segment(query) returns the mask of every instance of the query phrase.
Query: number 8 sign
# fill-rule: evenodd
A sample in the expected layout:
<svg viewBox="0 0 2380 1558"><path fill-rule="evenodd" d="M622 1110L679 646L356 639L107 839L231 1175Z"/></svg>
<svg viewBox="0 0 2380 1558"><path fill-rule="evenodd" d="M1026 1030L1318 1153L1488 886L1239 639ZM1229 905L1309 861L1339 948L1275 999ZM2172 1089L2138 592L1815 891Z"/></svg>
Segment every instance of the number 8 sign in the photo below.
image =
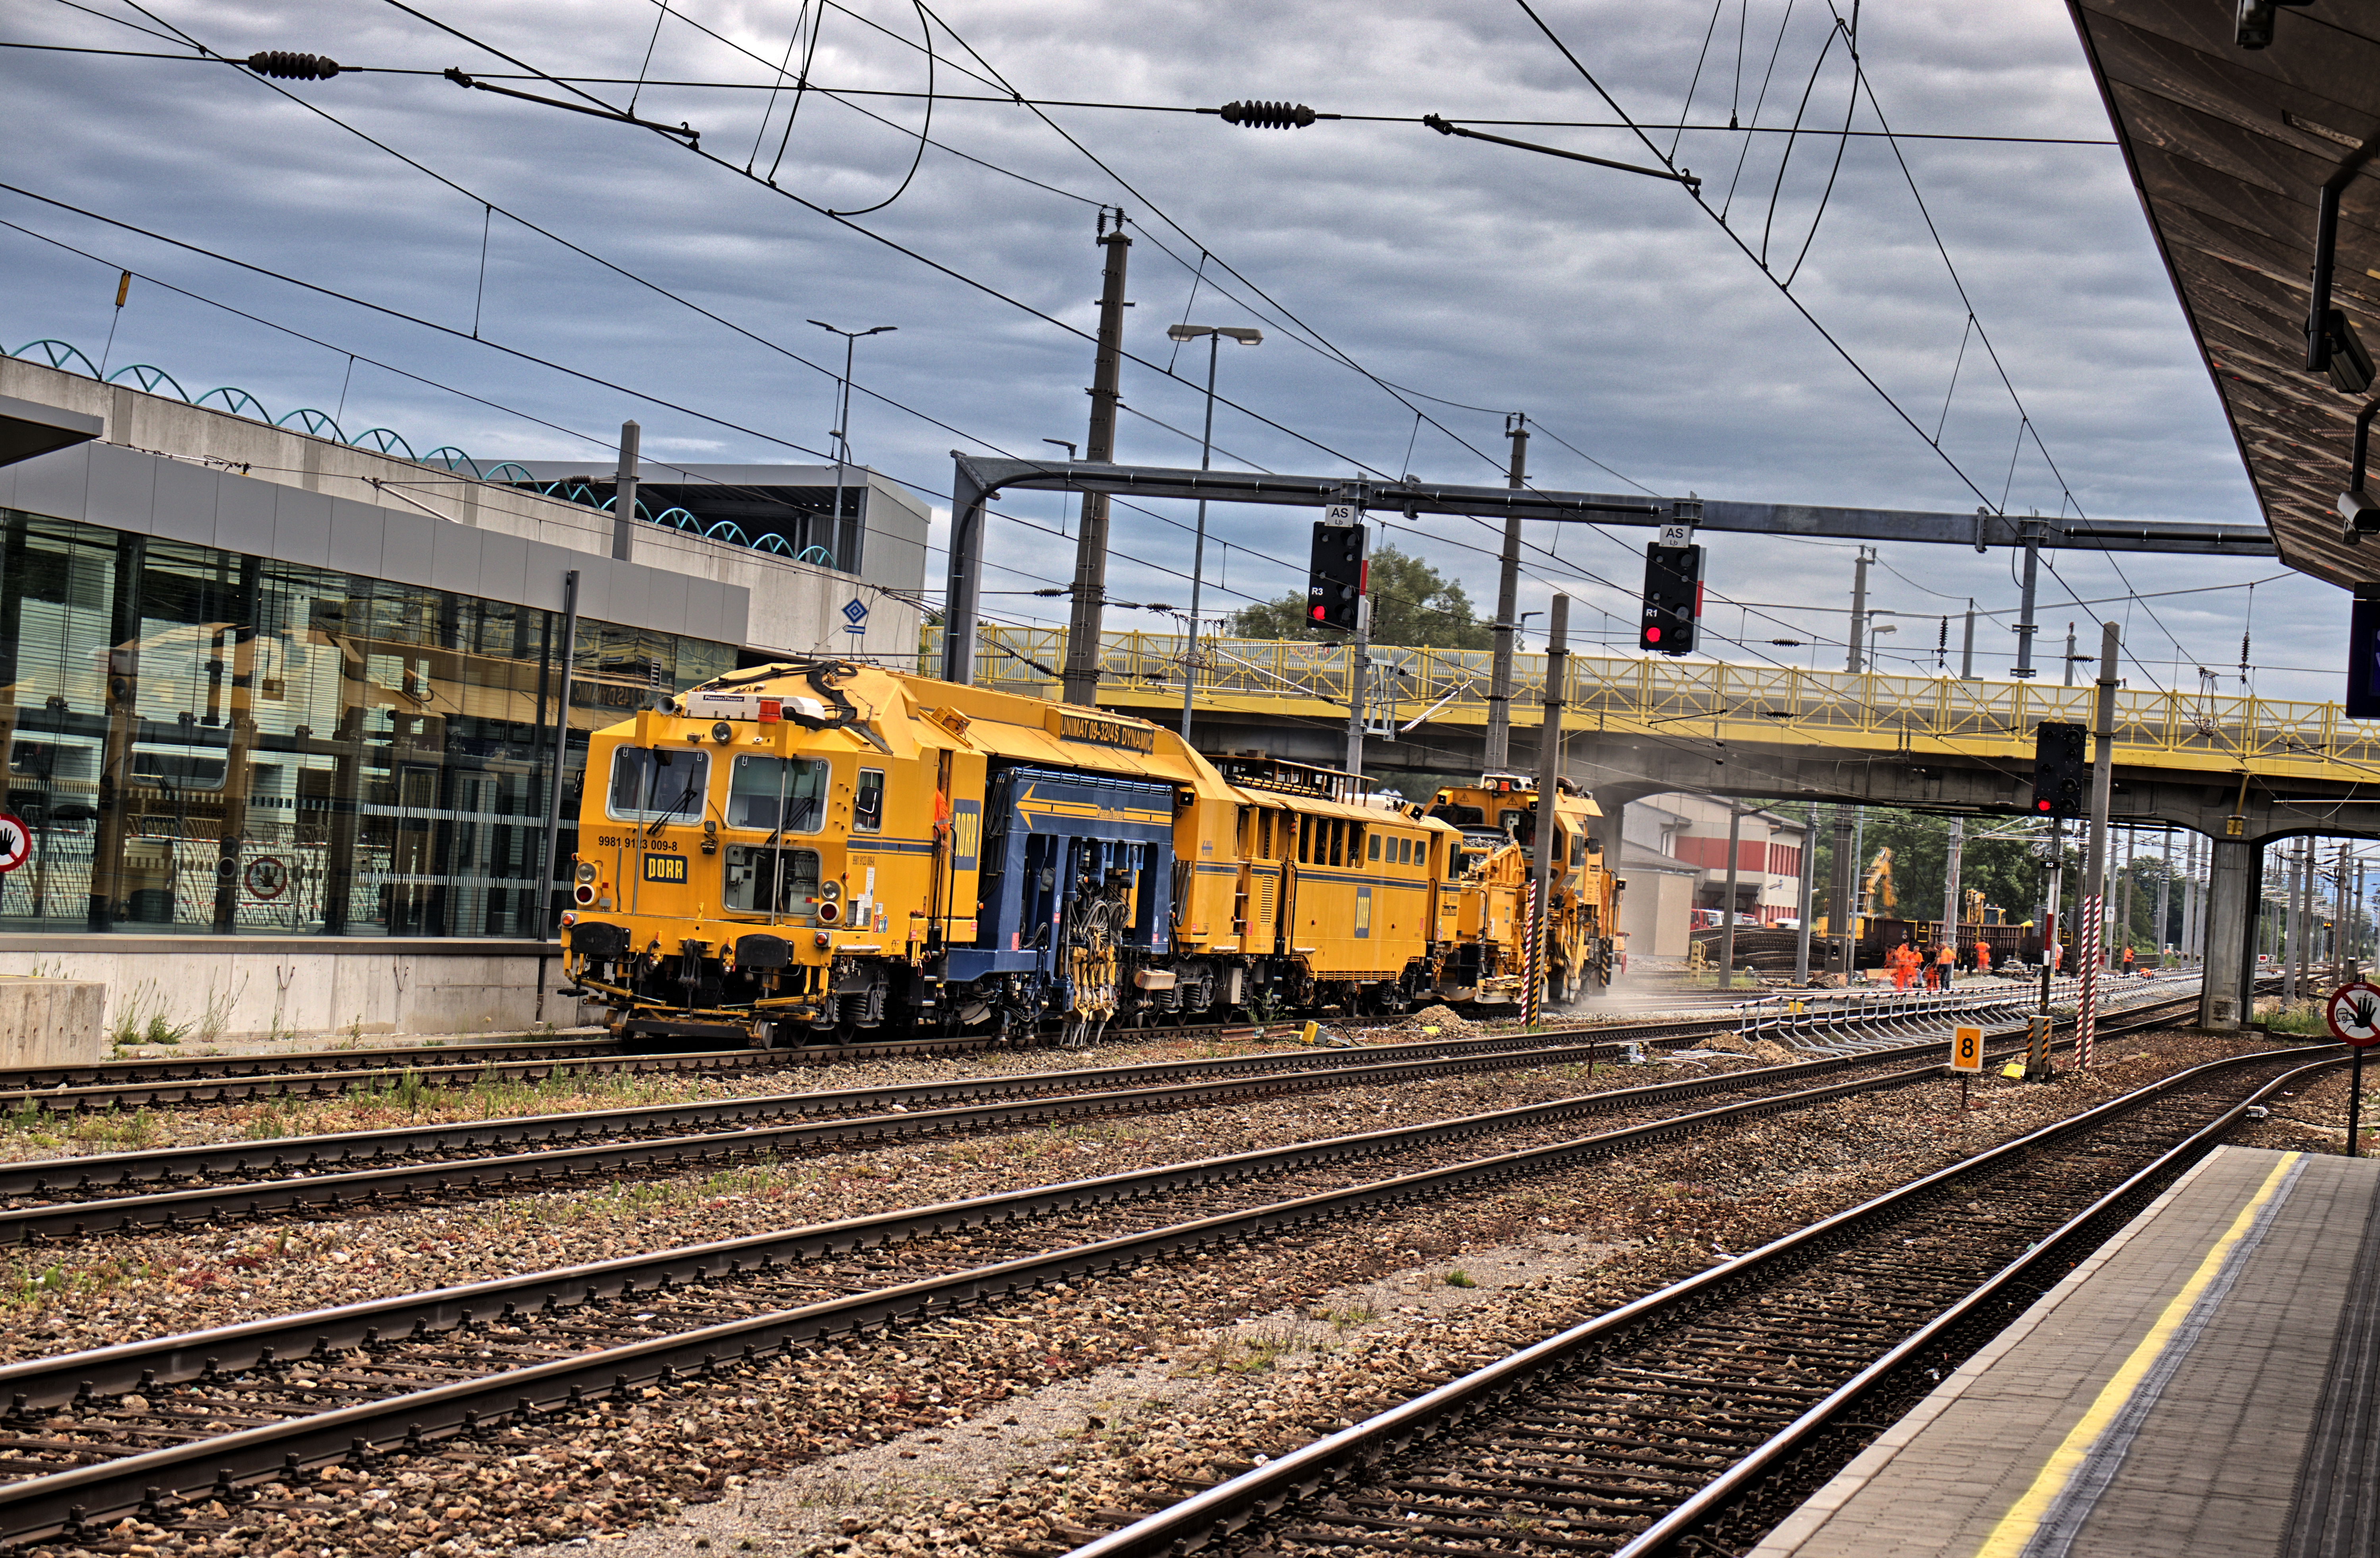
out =
<svg viewBox="0 0 2380 1558"><path fill-rule="evenodd" d="M1981 1071L1983 1063L1984 1029L1979 1026L1954 1027L1949 1065L1954 1071L1973 1073Z"/></svg>

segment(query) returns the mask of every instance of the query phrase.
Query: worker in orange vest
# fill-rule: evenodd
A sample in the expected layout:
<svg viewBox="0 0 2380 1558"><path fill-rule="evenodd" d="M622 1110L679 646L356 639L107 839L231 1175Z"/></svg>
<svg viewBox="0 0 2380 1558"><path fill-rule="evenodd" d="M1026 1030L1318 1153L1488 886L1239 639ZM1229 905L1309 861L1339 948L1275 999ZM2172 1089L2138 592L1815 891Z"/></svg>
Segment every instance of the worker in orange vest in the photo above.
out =
<svg viewBox="0 0 2380 1558"><path fill-rule="evenodd" d="M1937 948L1935 960L1935 980L1937 988L1947 991L1951 987L1955 972L1956 957L1955 944L1945 940Z"/></svg>
<svg viewBox="0 0 2380 1558"><path fill-rule="evenodd" d="M1990 973L1992 957L1991 947L1987 941L1979 938L1974 948L1974 963L1975 970L1978 974L1986 976Z"/></svg>
<svg viewBox="0 0 2380 1558"><path fill-rule="evenodd" d="M2128 945L2123 948L2121 955L2121 971L2128 978L2135 972L2135 953L2131 946Z"/></svg>
<svg viewBox="0 0 2380 1558"><path fill-rule="evenodd" d="M1892 974L1895 990L1904 991L1908 988L1917 963L1914 947L1904 942L1894 948L1891 955Z"/></svg>

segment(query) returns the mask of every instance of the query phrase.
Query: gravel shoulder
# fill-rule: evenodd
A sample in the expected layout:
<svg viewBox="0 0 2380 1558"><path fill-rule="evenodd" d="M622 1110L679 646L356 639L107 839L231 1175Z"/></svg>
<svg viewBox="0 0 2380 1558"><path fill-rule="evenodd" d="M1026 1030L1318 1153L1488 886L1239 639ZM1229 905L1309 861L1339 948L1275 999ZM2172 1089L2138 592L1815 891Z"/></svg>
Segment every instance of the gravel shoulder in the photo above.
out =
<svg viewBox="0 0 2380 1558"><path fill-rule="evenodd" d="M2041 1088L1985 1079L1965 1116L1948 1081L1852 1099L1428 1205L1334 1223L1291 1240L1165 1262L773 1362L759 1369L363 1473L324 1471L175 1533L123 1528L120 1542L158 1551L375 1557L535 1549L674 1552L1040 1554L1073 1546L1082 1532L1286 1450L1560 1328L1923 1172L2189 1065L2267 1045L2163 1034L2110 1042L2099 1070ZM103 1304L48 1307L42 1315L71 1329L168 1317L147 1295L111 1315ZM884 1153L898 1172L873 1190L909 1203L929 1170ZM1052 1134L1051 1151L1107 1160L1119 1145ZM1204 1150L1220 1124L1174 1117L1123 1126L1195 1130ZM658 1224L609 1229L623 1248L649 1248Z"/></svg>

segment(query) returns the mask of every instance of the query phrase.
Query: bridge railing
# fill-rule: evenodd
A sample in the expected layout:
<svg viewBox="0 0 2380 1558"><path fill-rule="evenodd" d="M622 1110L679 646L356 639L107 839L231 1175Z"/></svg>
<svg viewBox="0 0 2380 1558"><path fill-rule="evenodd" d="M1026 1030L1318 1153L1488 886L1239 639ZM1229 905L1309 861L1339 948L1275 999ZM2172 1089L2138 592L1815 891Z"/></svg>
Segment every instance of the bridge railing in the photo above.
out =
<svg viewBox="0 0 2380 1558"><path fill-rule="evenodd" d="M1690 659L1572 653L1568 719L1573 728L1727 735L1736 739L1803 737L1869 750L1971 749L1990 743L2030 756L2034 725L2046 720L2090 724L2095 688L1900 674L1831 672ZM2295 769L2380 780L2380 722L2348 721L2338 703L2126 689L2118 692L2116 743L2137 757L2158 753L2209 768ZM1202 703L1270 703L1311 716L1346 711L1350 663L1345 643L1209 638L1197 644L1197 697ZM1488 651L1383 646L1372 650L1380 713L1401 724L1446 700L1432 719L1463 724L1484 720L1491 668ZM1037 696L1056 696L1065 651L1065 629L985 625L979 630L978 675L986 684ZM1180 634L1129 632L1103 635L1100 678L1108 688L1179 700L1185 642ZM1513 722L1538 722L1547 661L1542 653L1515 656ZM930 676L940 664L939 627L928 627L918 669Z"/></svg>

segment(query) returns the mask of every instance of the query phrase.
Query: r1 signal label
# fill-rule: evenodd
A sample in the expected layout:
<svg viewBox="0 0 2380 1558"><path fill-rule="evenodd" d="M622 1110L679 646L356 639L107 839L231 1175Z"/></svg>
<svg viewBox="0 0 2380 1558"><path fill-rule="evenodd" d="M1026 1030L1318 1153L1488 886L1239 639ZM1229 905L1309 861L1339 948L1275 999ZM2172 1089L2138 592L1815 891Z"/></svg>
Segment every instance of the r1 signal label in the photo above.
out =
<svg viewBox="0 0 2380 1558"><path fill-rule="evenodd" d="M1984 1029L1979 1026L1960 1026L1954 1028L1949 1065L1951 1070L1970 1073L1980 1072L1983 1065Z"/></svg>

